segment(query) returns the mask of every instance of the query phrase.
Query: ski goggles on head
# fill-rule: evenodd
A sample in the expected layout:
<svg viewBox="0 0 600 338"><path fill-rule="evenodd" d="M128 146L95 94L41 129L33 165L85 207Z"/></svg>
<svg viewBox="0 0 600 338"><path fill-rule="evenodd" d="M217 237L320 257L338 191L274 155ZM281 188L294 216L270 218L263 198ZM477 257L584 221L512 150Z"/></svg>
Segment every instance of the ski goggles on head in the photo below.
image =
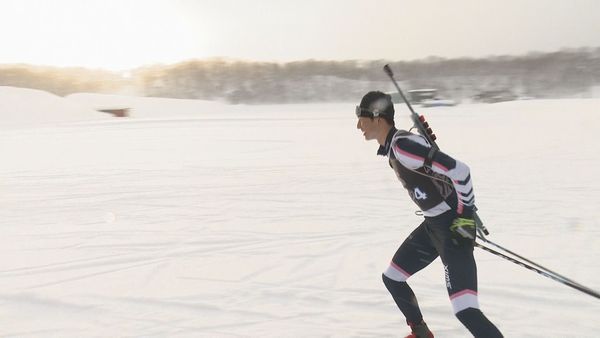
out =
<svg viewBox="0 0 600 338"><path fill-rule="evenodd" d="M379 116L379 114L380 113L376 112L375 113L365 108L359 107L361 106L356 106L356 108L355 112L357 117L371 117L371 118Z"/></svg>
<svg viewBox="0 0 600 338"><path fill-rule="evenodd" d="M364 108L356 105L356 113L357 117L378 117L385 114L385 112L388 107L390 103L389 99L385 98L381 98L376 101L370 105L370 109Z"/></svg>

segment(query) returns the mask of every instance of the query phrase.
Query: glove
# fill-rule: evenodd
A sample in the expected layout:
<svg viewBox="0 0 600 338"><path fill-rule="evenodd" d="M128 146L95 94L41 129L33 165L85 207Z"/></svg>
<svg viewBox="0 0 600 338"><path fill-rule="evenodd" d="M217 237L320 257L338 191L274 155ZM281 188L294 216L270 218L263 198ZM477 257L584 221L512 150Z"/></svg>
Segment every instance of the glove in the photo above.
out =
<svg viewBox="0 0 600 338"><path fill-rule="evenodd" d="M458 234L463 237L473 240L475 239L476 229L476 225L474 219L470 218L462 217L457 217L452 223L450 227L451 231Z"/></svg>

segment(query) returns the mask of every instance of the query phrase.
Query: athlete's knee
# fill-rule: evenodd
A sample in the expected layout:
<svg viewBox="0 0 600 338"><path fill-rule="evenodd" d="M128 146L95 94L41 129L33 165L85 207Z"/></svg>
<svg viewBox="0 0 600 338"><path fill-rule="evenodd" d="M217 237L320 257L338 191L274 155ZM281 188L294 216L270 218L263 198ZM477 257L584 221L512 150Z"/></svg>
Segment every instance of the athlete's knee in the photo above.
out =
<svg viewBox="0 0 600 338"><path fill-rule="evenodd" d="M384 272L383 274L384 282L385 284L385 279L386 277L391 280L398 282L405 282L411 275L411 274L407 272L399 266L393 262L390 262L390 264Z"/></svg>
<svg viewBox="0 0 600 338"><path fill-rule="evenodd" d="M450 299L452 304L453 310L455 315L462 311L470 308L475 309L479 309L478 296L477 291L469 289L466 289L459 291L450 295Z"/></svg>
<svg viewBox="0 0 600 338"><path fill-rule="evenodd" d="M480 321L484 316L480 309L476 308L467 308L455 313L455 315L461 322L466 323L470 323Z"/></svg>
<svg viewBox="0 0 600 338"><path fill-rule="evenodd" d="M382 273L382 278L383 282L387 289L391 292L395 287L398 283L406 283L404 282L396 281L390 278L384 273Z"/></svg>
<svg viewBox="0 0 600 338"><path fill-rule="evenodd" d="M464 326L477 338L503 338L502 334L492 322L488 320L479 308L478 297L476 290L465 289L450 295L450 297L455 315Z"/></svg>
<svg viewBox="0 0 600 338"><path fill-rule="evenodd" d="M399 281L389 278L384 272L382 275L383 282L386 288L394 298L405 299L411 295L414 297L412 291L406 282L407 281Z"/></svg>

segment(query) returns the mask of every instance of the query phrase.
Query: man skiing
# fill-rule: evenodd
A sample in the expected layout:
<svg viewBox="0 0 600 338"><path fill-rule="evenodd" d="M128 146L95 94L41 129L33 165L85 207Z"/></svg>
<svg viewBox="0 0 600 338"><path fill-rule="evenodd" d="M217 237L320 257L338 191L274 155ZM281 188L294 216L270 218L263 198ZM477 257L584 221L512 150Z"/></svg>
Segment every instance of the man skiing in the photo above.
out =
<svg viewBox="0 0 600 338"><path fill-rule="evenodd" d="M447 289L455 315L466 328L476 337L494 338L503 336L495 325L489 321L479 309L478 303L476 266L473 254L473 239L475 235L475 223L472 217L473 213L474 197L469 168L463 163L432 147L424 137L402 130L396 130L394 122L394 107L390 96L380 91L371 91L364 96L355 111L358 118L357 129L361 130L366 140L377 140L380 145L377 155L388 156L390 165L413 201L418 205L425 219L406 239L397 250L382 277L385 285L391 294L395 302L406 318L412 332L407 338L434 338L424 321L414 293L406 282L409 277L424 268L440 255L444 268Z"/></svg>

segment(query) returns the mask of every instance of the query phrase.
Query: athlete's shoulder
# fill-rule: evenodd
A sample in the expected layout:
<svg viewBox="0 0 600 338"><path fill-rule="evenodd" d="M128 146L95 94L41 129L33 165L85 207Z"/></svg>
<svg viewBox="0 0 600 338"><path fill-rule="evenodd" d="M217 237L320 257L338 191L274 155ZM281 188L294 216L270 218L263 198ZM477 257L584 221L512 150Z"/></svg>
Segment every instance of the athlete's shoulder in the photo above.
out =
<svg viewBox="0 0 600 338"><path fill-rule="evenodd" d="M423 136L416 134L410 132L405 130L398 130L394 135L392 139L392 144L399 146L405 145L410 146L410 144L416 143L421 146L430 147L429 143L427 141Z"/></svg>

